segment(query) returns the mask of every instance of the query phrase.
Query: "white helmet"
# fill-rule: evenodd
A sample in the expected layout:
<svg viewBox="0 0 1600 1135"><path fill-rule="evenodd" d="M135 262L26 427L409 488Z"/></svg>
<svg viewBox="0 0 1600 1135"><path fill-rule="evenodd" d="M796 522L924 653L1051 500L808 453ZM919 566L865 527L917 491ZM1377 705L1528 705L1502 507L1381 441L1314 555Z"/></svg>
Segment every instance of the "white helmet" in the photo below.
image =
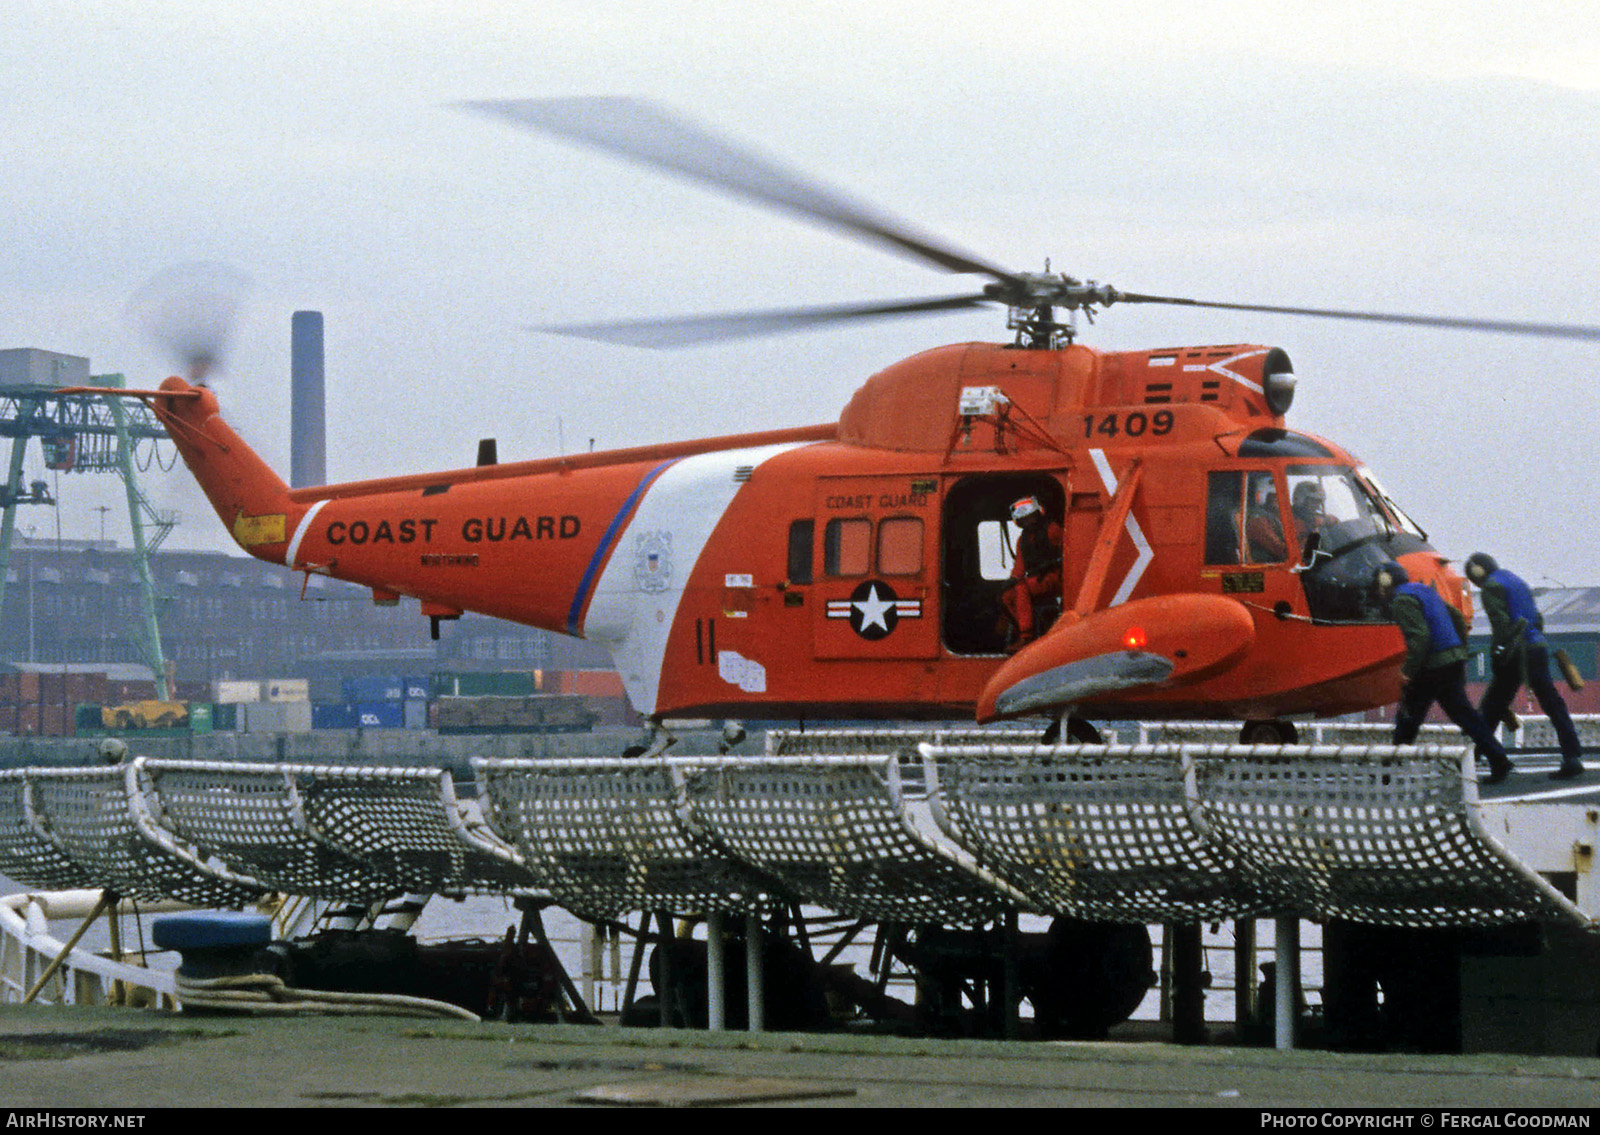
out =
<svg viewBox="0 0 1600 1135"><path fill-rule="evenodd" d="M1043 512L1041 506L1037 498L1033 496L1026 496L1014 502L1011 506L1011 521L1021 524L1027 517Z"/></svg>

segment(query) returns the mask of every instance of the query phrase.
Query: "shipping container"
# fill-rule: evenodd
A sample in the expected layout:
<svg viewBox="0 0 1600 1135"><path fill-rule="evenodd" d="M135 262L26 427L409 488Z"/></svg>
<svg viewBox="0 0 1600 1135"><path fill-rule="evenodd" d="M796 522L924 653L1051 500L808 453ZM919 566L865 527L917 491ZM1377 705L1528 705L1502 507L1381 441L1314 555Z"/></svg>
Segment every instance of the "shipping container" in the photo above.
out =
<svg viewBox="0 0 1600 1135"><path fill-rule="evenodd" d="M352 703L400 702L405 698L405 680L398 676L378 675L346 678L341 684L343 700Z"/></svg>
<svg viewBox="0 0 1600 1135"><path fill-rule="evenodd" d="M253 680L224 679L215 681L212 685L212 701L217 704L233 704L262 701L262 682Z"/></svg>
<svg viewBox="0 0 1600 1135"><path fill-rule="evenodd" d="M64 709L61 705L37 702L15 703L14 727L9 731L21 736L75 736L75 709ZM9 712L4 718L8 722L14 720Z"/></svg>
<svg viewBox="0 0 1600 1135"><path fill-rule="evenodd" d="M243 731L251 733L290 733L309 732L311 728L311 702L276 702L268 701L257 703L241 703L238 708L243 718Z"/></svg>
<svg viewBox="0 0 1600 1135"><path fill-rule="evenodd" d="M557 681L557 689L563 694L613 698L622 698L627 695L619 674L612 670L575 670L560 672Z"/></svg>
<svg viewBox="0 0 1600 1135"><path fill-rule="evenodd" d="M188 707L188 723L190 732L194 734L212 733L214 729L213 706L209 702L191 702Z"/></svg>
<svg viewBox="0 0 1600 1135"><path fill-rule="evenodd" d="M275 678L265 680L265 701L280 703L310 703L309 681L304 678ZM309 723L309 712L305 718Z"/></svg>
<svg viewBox="0 0 1600 1135"><path fill-rule="evenodd" d="M538 678L536 672L526 671L504 672L439 672L432 676L432 691L434 697L523 697L538 693Z"/></svg>
<svg viewBox="0 0 1600 1135"><path fill-rule="evenodd" d="M39 709L40 723L38 734L42 736L73 736L72 719L60 705L46 705L41 703Z"/></svg>
<svg viewBox="0 0 1600 1135"><path fill-rule="evenodd" d="M106 687L105 704L115 704L154 699L156 695L155 683L149 679L141 680L109 680ZM180 700L197 700L180 695Z"/></svg>
<svg viewBox="0 0 1600 1135"><path fill-rule="evenodd" d="M524 697L448 697L436 699L433 707L432 724L442 733L573 732L591 730L597 719L586 698L560 695L532 695Z"/></svg>
<svg viewBox="0 0 1600 1135"><path fill-rule="evenodd" d="M358 728L403 728L405 723L403 703L396 701L358 703L354 705Z"/></svg>
<svg viewBox="0 0 1600 1135"><path fill-rule="evenodd" d="M358 727L354 706L345 702L319 702L312 704L312 729L319 730L351 729Z"/></svg>

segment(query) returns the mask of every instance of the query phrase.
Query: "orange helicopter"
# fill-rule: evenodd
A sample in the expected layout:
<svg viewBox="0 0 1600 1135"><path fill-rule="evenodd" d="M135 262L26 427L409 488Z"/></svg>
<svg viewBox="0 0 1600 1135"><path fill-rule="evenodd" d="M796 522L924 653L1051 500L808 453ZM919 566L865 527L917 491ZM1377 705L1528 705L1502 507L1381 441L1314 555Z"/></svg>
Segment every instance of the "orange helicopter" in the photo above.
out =
<svg viewBox="0 0 1600 1135"><path fill-rule="evenodd" d="M200 382L212 353L194 352L191 376L143 393L236 541L256 558L369 586L377 603L415 597L433 624L474 611L606 644L635 707L657 726L665 717L934 719L1045 716L1083 740L1094 736L1085 719L1219 717L1242 721L1242 740L1293 740L1293 717L1335 715L1395 700L1402 638L1368 593L1374 567L1392 558L1470 615L1465 583L1358 460L1336 444L1287 428L1295 375L1283 350L1251 344L1104 353L1074 342L1074 317L1119 303L1157 303L1598 340L1600 328L1221 303L1129 293L1058 274L1014 273L976 258L633 99L555 99L470 104L477 110L623 155L894 248L946 270L989 277L981 291L939 298L544 329L614 342L669 347L853 320L1004 304L1013 342L948 345L907 358L867 380L835 423L502 465L485 449L476 467L292 490L221 420L217 396ZM1011 507L1031 497L1059 537L1059 587L1037 598L1036 639L1023 640L1006 593L1018 573Z"/></svg>

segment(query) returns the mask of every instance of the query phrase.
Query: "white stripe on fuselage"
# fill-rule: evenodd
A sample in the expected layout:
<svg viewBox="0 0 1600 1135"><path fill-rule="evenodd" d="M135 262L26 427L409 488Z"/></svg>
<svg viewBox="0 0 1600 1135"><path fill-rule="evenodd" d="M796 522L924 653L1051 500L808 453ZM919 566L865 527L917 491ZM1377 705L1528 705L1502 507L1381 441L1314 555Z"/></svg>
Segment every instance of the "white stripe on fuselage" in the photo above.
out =
<svg viewBox="0 0 1600 1135"><path fill-rule="evenodd" d="M1136 549L1136 559L1108 606L1116 606L1126 602L1153 558L1153 551L1134 515L1130 502L1125 521L1125 528ZM1103 450L1094 449L1089 451L1096 469L1105 487L1109 499L1116 496L1118 483Z"/></svg>
<svg viewBox="0 0 1600 1135"><path fill-rule="evenodd" d="M645 715L655 711L665 650L684 591L711 534L744 482L735 480L735 472L742 467L756 469L770 458L808 443L784 444L703 454L682 459L663 472L647 490L626 528L619 534L599 580L582 627L582 637L607 645L634 708ZM660 556L664 547L669 564L659 590L648 590L640 583L642 555L653 549Z"/></svg>
<svg viewBox="0 0 1600 1135"><path fill-rule="evenodd" d="M299 547L305 534L309 531L311 523L320 510L330 503L330 498L317 501L304 515L298 525L286 551L285 562L286 566L294 569Z"/></svg>

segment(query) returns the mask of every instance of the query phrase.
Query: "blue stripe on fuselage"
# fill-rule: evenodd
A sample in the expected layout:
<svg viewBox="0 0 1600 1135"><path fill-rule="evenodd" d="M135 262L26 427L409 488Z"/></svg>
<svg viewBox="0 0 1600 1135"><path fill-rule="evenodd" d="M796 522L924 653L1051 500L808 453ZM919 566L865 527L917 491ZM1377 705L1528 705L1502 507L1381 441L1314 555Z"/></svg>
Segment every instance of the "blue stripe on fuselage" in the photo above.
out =
<svg viewBox="0 0 1600 1135"><path fill-rule="evenodd" d="M675 458L662 463L647 473L621 506L608 526L583 574L571 605L567 621L567 634L579 636L578 621L592 589L614 542L642 496L658 476L680 459Z"/></svg>

